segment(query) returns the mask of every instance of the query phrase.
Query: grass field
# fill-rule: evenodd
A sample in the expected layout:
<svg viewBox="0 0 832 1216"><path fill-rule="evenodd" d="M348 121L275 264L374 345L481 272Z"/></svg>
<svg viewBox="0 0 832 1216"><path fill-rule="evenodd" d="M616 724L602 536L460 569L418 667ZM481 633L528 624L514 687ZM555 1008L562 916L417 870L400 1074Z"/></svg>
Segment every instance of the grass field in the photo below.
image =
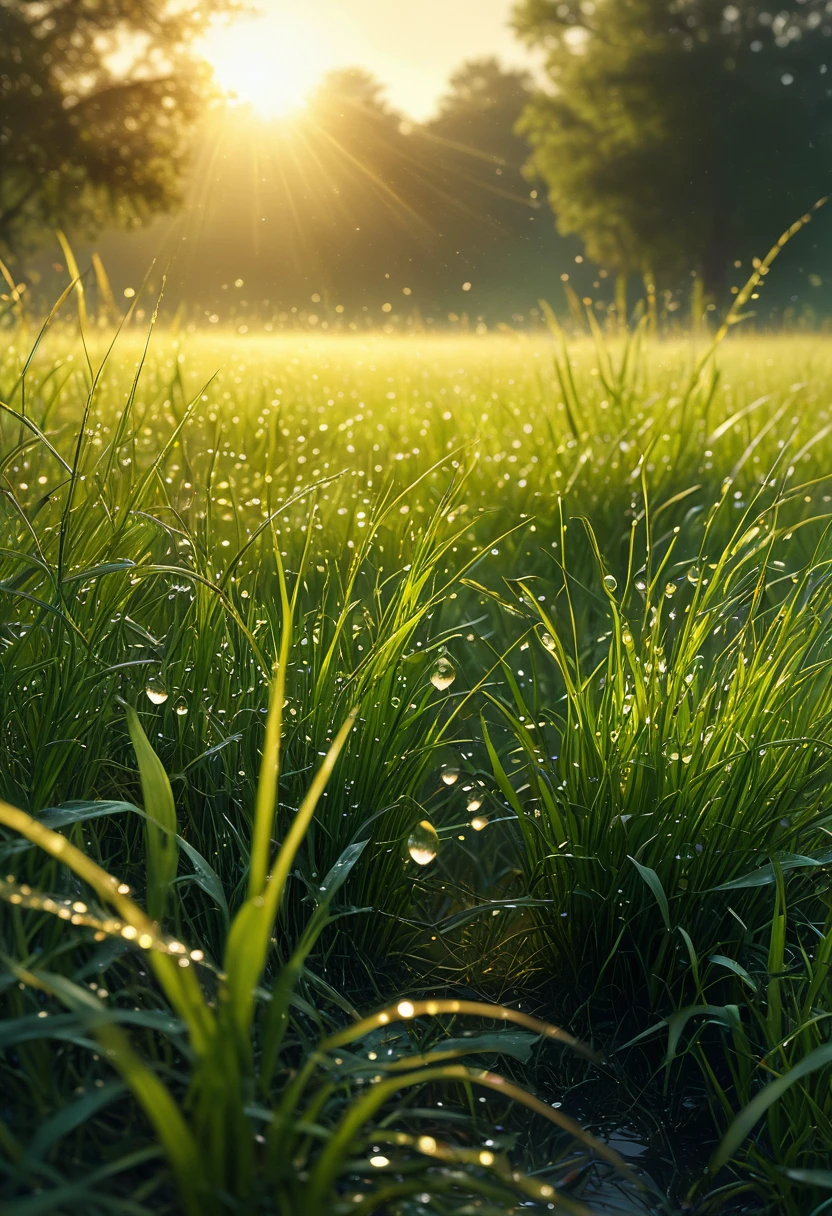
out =
<svg viewBox="0 0 832 1216"><path fill-rule="evenodd" d="M6 1213L62 1212L495 1213L557 1210L821 1213L832 1189L831 911L832 350L824 337L735 334L709 355L709 338L552 339L531 335L312 337L121 333L112 349L53 325L44 336L8 329L0 365L0 814L2 833L0 1195Z"/></svg>

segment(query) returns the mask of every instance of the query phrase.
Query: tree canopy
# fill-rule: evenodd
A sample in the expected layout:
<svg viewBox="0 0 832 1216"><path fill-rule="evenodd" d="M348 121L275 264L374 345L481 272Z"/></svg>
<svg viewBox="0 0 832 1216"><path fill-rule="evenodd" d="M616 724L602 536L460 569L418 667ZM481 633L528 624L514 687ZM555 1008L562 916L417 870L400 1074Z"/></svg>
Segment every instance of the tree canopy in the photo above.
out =
<svg viewBox="0 0 832 1216"><path fill-rule="evenodd" d="M581 235L590 257L619 271L645 271L667 278L693 269L702 273L708 290L720 291L729 261L765 253L783 229L829 191L832 172L832 76L826 69L832 49L832 6L824 0L805 0L792 10L773 13L749 0L531 0L520 0L515 13L516 29L527 42L545 50L549 89L537 93L526 109L520 128L532 145L531 170L545 180L561 232Z"/></svg>
<svg viewBox="0 0 832 1216"><path fill-rule="evenodd" d="M98 228L108 221L130 225L175 202L186 146L184 131L195 114L207 72L189 52L193 37L215 10L233 7L234 0L182 0L174 5L167 0L0 0L0 246L17 251L37 243L56 225L78 231Z"/></svg>

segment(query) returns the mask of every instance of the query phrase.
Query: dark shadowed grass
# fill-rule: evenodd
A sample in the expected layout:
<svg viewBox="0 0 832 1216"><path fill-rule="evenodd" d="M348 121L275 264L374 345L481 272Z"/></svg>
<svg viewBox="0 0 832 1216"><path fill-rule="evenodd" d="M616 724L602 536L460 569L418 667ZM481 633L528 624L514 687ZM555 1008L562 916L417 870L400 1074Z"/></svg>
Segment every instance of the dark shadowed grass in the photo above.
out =
<svg viewBox="0 0 832 1216"><path fill-rule="evenodd" d="M3 1154L2 1183L11 1211L33 1210L25 1195L39 1194L40 1211L73 1212L81 1203L112 1211L182 1210L192 1216L224 1211L341 1212L404 1211L427 1190L456 1205L479 1197L510 1211L521 1196L526 1207L583 1213L589 1210L556 1189L556 1181L527 1177L512 1169L504 1152L440 1137L431 1111L415 1109L410 1098L442 1084L484 1090L521 1103L568 1134L583 1148L628 1175L624 1160L566 1116L491 1070L460 1061L505 1050L524 1057L539 1035L556 1040L592 1059L594 1054L563 1031L511 1009L459 1000L402 1001L332 1033L325 1007L344 1003L305 965L325 925L339 915L332 904L365 847L349 846L318 886L297 945L286 934L282 906L292 867L359 711L353 709L333 739L277 852L270 842L279 772L286 652L274 675L252 830L247 895L227 925L216 957L167 931L189 896L176 882L180 846L196 869L204 888L224 902L222 883L206 859L179 837L171 785L132 708L126 714L141 777L148 914L131 898L129 888L52 828L137 809L102 803L67 807L36 819L0 800L0 824L46 854L56 895L7 877L0 894L13 908L12 942L3 942L7 972L14 986L0 1041L11 1054L2 1071L10 1109L37 1106L46 1117L24 1137L19 1121L0 1120ZM116 1155L105 1131L103 1170L53 1169L51 1149L69 1135L88 1155L104 1129L90 1124L112 1103L123 1107L128 1093L152 1129L124 1127ZM449 1014L519 1024L525 1033L506 1037L490 1034L421 1044L402 1031L409 1022ZM49 1063L56 1041L70 1051L57 1075ZM96 1076L102 1055L121 1082ZM134 947L143 953L147 971L122 955ZM99 981L113 970L118 985L112 993ZM23 855L14 841L6 850L6 862ZM70 936L54 937L60 921L70 922ZM82 1082L70 1097L65 1088L73 1075ZM80 888L66 894L66 870ZM573 1152L560 1171L575 1170Z"/></svg>

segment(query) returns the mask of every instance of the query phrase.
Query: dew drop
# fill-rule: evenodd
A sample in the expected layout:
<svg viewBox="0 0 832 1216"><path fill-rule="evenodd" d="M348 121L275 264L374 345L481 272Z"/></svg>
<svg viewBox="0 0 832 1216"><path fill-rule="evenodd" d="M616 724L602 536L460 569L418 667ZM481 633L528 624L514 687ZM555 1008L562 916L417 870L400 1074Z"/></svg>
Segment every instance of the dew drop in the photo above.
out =
<svg viewBox="0 0 832 1216"><path fill-rule="evenodd" d="M690 584L695 586L698 582L700 577L700 572L697 566L691 566L687 572L687 579Z"/></svg>
<svg viewBox="0 0 832 1216"><path fill-rule="evenodd" d="M472 794L467 801L467 809L468 813L472 814L479 810L482 805L483 798L476 794Z"/></svg>
<svg viewBox="0 0 832 1216"><path fill-rule="evenodd" d="M471 825L474 830L478 832L482 831L488 825L488 819L483 816L477 816L471 821Z"/></svg>
<svg viewBox="0 0 832 1216"><path fill-rule="evenodd" d="M617 587L617 580L612 574L607 574L603 576L603 584L606 591L612 593L616 591Z"/></svg>
<svg viewBox="0 0 832 1216"><path fill-rule="evenodd" d="M665 588L665 596L670 599L676 592L677 588L675 583L668 582Z"/></svg>
<svg viewBox="0 0 832 1216"><path fill-rule="evenodd" d="M415 827L408 840L408 851L413 861L420 866L427 865L435 859L439 848L439 838L432 824L428 820L423 820Z"/></svg>
<svg viewBox="0 0 832 1216"><path fill-rule="evenodd" d="M556 648L555 640L549 632L542 632L541 639L543 645L549 652L554 653Z"/></svg>
<svg viewBox="0 0 832 1216"><path fill-rule="evenodd" d="M441 780L448 786L453 785L458 779L460 774L458 769L454 767L448 767L443 770L441 774Z"/></svg>
<svg viewBox="0 0 832 1216"><path fill-rule="evenodd" d="M162 705L168 698L168 693L159 677L152 676L148 678L145 688L146 695L151 702L156 705Z"/></svg>
<svg viewBox="0 0 832 1216"><path fill-rule="evenodd" d="M175 704L174 709L176 714L181 717L186 716L188 712L188 707L187 703L183 697L180 697Z"/></svg>
<svg viewBox="0 0 832 1216"><path fill-rule="evenodd" d="M441 656L437 660L433 668L430 678L431 682L437 690L442 691L450 687L456 677L456 672L451 662L447 657Z"/></svg>

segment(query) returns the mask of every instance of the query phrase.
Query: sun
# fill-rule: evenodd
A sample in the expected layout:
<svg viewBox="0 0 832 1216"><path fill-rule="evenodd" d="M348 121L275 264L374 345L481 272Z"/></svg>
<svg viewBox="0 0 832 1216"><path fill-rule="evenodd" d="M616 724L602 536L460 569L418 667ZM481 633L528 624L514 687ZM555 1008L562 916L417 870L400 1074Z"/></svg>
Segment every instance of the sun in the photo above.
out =
<svg viewBox="0 0 832 1216"><path fill-rule="evenodd" d="M202 55L212 68L216 82L230 101L250 106L263 118L284 117L302 106L325 67L319 63L312 34L282 15L262 14L215 25L203 40L200 50Z"/></svg>

